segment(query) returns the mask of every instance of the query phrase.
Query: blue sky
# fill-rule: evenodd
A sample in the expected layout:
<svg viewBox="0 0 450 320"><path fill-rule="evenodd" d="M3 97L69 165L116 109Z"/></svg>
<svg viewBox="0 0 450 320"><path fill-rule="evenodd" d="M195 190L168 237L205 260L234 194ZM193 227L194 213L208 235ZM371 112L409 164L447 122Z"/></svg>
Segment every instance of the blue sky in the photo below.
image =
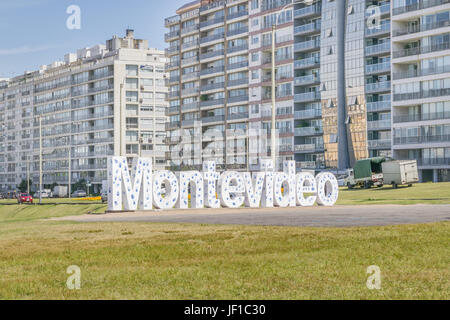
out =
<svg viewBox="0 0 450 320"><path fill-rule="evenodd" d="M164 18L174 15L176 10L190 0L28 0L0 0L0 28L3 32L0 47L0 77L10 77L21 74L25 71L36 70L41 64L48 64L55 60L62 60L65 53L74 52L79 48L88 47L99 43L103 43L114 35L123 36L127 27L134 29L136 38L149 39L149 47L165 48L164 37ZM81 10L81 30L70 30L65 26L69 15L65 12L70 5L78 5Z"/></svg>

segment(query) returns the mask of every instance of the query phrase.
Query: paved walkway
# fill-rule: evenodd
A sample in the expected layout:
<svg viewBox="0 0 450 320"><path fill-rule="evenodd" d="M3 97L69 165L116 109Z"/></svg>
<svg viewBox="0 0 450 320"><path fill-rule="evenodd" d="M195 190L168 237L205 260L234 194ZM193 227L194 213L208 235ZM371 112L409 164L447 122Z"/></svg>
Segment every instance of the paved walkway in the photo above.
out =
<svg viewBox="0 0 450 320"><path fill-rule="evenodd" d="M191 223L214 224L289 226L337 227L358 226L372 226L425 223L443 221L450 221L450 205L411 205L407 206L397 205L369 205L365 206L304 207L289 208L243 209L199 209L141 212L119 213L112 213L101 215L88 215L59 218L55 220L67 220L83 222L147 222L170 223Z"/></svg>

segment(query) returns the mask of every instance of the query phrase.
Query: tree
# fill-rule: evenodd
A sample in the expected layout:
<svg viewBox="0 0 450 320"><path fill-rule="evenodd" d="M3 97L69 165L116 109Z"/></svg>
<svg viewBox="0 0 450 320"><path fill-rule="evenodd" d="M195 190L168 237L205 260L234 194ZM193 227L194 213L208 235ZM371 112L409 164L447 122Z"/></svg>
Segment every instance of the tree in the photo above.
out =
<svg viewBox="0 0 450 320"><path fill-rule="evenodd" d="M78 190L82 190L86 191L86 180L84 179L80 179L82 180L77 181L73 186L72 190L73 192Z"/></svg>
<svg viewBox="0 0 450 320"><path fill-rule="evenodd" d="M20 192L24 193L28 191L27 179L23 179L19 185L18 188ZM30 178L29 183L30 188L31 190L32 181Z"/></svg>

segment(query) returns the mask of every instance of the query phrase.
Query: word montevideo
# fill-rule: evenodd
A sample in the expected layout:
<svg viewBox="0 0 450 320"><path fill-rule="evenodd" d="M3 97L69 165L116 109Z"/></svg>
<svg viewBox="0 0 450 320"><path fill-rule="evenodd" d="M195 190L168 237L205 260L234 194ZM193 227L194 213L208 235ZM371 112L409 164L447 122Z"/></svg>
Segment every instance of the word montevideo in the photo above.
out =
<svg viewBox="0 0 450 320"><path fill-rule="evenodd" d="M337 179L332 173L326 172L320 173L315 177L309 172L296 173L295 161L286 161L283 165L283 172L274 172L272 160L266 159L259 160L261 171L251 173L247 172L227 171L222 173L216 172L216 163L212 161L203 162L203 172L195 171L186 171L175 173L168 171L152 171L152 160L148 158L139 158L135 159L130 173L125 157L109 157L108 162L108 211L126 211L181 208L239 208L243 206L253 208L312 206L316 203L323 206L332 206L337 202L339 192Z"/></svg>

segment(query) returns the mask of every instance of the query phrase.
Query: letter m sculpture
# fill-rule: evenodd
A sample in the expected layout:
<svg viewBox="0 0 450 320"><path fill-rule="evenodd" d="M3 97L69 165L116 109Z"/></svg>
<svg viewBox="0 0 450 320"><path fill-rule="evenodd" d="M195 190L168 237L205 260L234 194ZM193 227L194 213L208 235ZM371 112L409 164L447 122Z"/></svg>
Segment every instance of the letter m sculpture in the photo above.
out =
<svg viewBox="0 0 450 320"><path fill-rule="evenodd" d="M152 160L144 158L135 159L133 163L133 168L130 176L126 159L125 157L109 157L107 165L108 175L108 211L134 211L138 209L143 210L152 210Z"/></svg>

